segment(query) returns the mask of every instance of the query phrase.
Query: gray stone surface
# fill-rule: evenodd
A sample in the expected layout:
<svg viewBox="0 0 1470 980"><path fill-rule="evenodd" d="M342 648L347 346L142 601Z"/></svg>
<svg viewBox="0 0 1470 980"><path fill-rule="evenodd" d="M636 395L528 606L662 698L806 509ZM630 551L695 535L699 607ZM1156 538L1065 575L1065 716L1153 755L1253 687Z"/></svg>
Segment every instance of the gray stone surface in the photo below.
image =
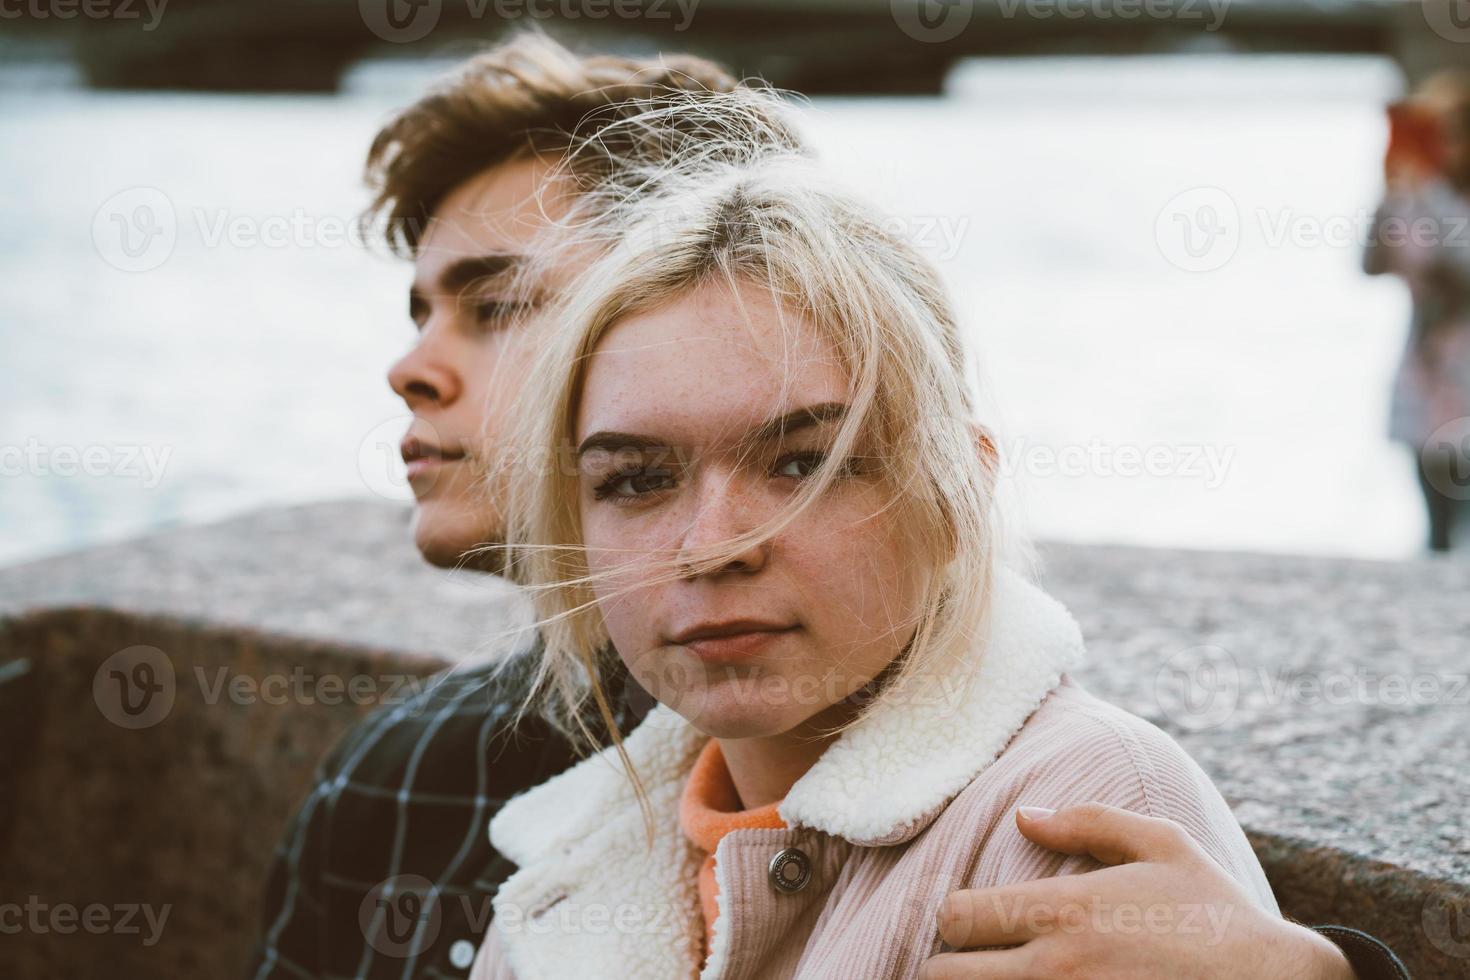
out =
<svg viewBox="0 0 1470 980"><path fill-rule="evenodd" d="M1080 675L1096 693L1170 730L1216 779L1245 826L1382 860L1435 877L1470 882L1470 562L1434 560L1401 563L1057 545L1047 548L1044 582L1077 615L1089 644L1089 665Z"/></svg>
<svg viewBox="0 0 1470 980"><path fill-rule="evenodd" d="M503 625L526 611L511 589L487 575L433 571L417 560L403 508L354 501L276 510L0 571L0 661L29 656L42 668L40 737L24 753L40 760L20 777L21 803L9 843L0 838L0 880L47 894L74 894L83 884L172 896L184 912L166 949L137 960L139 975L171 975L161 964L203 975L225 972L245 954L254 921L256 880L316 758L369 705L220 708L183 689L169 722L147 732L125 732L98 719L89 695L98 666L119 648L144 642L168 650L180 672L221 667L256 677L306 666L343 675L422 674L448 662L514 646ZM1089 642L1090 662L1079 676L1093 691L1159 724L1176 736L1216 781L1250 835L1287 912L1308 921L1344 921L1387 937L1423 976L1470 977L1470 638L1470 564L1440 560L1397 563L1050 544L1043 549L1042 583L1074 611ZM115 845L84 867L33 855L82 853L96 827L76 808L49 810L47 802L70 796L125 811L117 826L146 827L156 857L143 871ZM74 975L83 950L122 965L130 953L75 943L37 944L29 961L39 975ZM165 804L151 793L150 772L169 793Z"/></svg>
<svg viewBox="0 0 1470 980"><path fill-rule="evenodd" d="M237 627L258 633L437 658L491 654L518 640L506 634L506 624L525 620L524 602L502 579L468 571L439 571L423 564L412 544L408 508L370 502L338 502L263 511L213 525L177 528L132 541L0 569L0 617L59 607L103 608L143 616L158 615L217 628Z"/></svg>
<svg viewBox="0 0 1470 980"><path fill-rule="evenodd" d="M1366 929L1390 942L1420 977L1470 977L1470 563L1440 559L1396 563L1317 558L1054 545L1046 547L1043 583L1073 610L1089 643L1089 662L1079 676L1097 694L1153 721L1175 736L1214 779L1252 840L1285 911L1304 922L1340 922Z"/></svg>
<svg viewBox="0 0 1470 980"><path fill-rule="evenodd" d="M178 529L131 542L0 570L0 668L26 659L32 672L0 689L0 903L38 904L43 923L50 910L127 906L169 910L159 941L145 946L139 934L27 928L0 938L0 976L45 980L242 976L258 929L265 872L289 818L308 790L314 769L340 735L369 711L408 696L422 677L456 659L495 654L525 641L505 630L525 609L515 591L489 576L429 570L416 557L404 508L352 503L269 511L212 526ZM146 727L126 728L109 677L116 657L141 648L175 682L169 694L150 701Z"/></svg>

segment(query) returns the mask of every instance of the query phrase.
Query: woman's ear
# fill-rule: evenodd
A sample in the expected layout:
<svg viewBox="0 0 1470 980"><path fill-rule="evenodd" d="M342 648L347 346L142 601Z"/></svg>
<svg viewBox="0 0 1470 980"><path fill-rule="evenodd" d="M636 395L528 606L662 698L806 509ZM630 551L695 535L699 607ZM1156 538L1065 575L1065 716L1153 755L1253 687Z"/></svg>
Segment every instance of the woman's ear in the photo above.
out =
<svg viewBox="0 0 1470 980"><path fill-rule="evenodd" d="M972 436L985 478L985 488L988 497L994 495L1000 467L999 451L989 429L977 422L971 422Z"/></svg>

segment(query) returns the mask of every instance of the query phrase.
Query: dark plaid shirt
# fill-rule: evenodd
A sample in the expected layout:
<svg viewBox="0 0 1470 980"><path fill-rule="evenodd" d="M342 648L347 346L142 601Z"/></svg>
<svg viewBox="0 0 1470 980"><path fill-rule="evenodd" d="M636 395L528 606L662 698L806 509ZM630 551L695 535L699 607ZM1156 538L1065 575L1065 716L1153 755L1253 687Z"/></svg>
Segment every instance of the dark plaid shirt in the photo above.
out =
<svg viewBox="0 0 1470 980"><path fill-rule="evenodd" d="M516 669L494 674L487 668L450 671L403 704L382 709L348 732L321 765L315 787L297 812L276 854L266 890L261 937L248 976L258 980L305 978L465 978L490 921L490 900L515 867L489 845L487 825L505 801L569 767L577 758L569 743L533 713L516 718L531 664L529 656L518 659ZM1337 926L1318 930L1345 950L1362 980L1407 980L1409 974L1386 947L1364 934ZM630 729L652 703L631 684L626 697L615 692L623 731Z"/></svg>
<svg viewBox="0 0 1470 980"><path fill-rule="evenodd" d="M346 733L319 768L314 787L294 817L276 853L265 891L261 935L248 976L258 980L296 978L464 978L490 920L490 900L514 868L489 845L487 824L507 800L569 767L577 758L571 745L534 712L516 717L530 677L531 655L522 655L508 671L482 667L447 671L402 704L383 708ZM618 700L625 729L642 716L641 691Z"/></svg>

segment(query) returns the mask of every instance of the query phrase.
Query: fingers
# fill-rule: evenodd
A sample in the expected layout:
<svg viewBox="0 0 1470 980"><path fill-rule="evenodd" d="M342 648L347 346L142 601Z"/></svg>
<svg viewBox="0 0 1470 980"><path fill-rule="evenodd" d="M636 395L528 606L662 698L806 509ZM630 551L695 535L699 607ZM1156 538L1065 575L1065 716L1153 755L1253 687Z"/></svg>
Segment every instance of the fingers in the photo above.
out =
<svg viewBox="0 0 1470 980"><path fill-rule="evenodd" d="M1004 950L937 954L924 963L919 974L919 980L1009 980L1021 980L1041 976L1032 969L1030 954L1023 948Z"/></svg>
<svg viewBox="0 0 1470 980"><path fill-rule="evenodd" d="M1017 826L1024 837L1048 849L1074 855L1088 854L1104 864L1114 865L1142 861L1168 861L1194 854L1195 848L1191 840L1179 825L1169 820L1155 818L1099 803L1089 802L1050 812L1038 808L1020 807L1017 813Z"/></svg>
<svg viewBox="0 0 1470 980"><path fill-rule="evenodd" d="M1041 879L988 888L956 891L947 896L940 908L938 924L941 936L947 944L958 949L997 946L1016 946L1057 930L1065 916L1084 915L1088 897L1073 884L1084 878L1097 887L1096 877L1108 874L1104 869L1088 875Z"/></svg>

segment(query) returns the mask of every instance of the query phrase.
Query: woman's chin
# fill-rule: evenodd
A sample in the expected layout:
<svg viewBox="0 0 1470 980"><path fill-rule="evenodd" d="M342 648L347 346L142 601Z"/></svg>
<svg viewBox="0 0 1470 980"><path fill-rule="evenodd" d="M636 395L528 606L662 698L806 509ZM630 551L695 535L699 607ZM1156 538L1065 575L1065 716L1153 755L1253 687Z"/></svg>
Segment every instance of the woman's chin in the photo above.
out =
<svg viewBox="0 0 1470 980"><path fill-rule="evenodd" d="M786 730L765 720L739 717L718 717L702 716L695 719L689 719L691 724L704 734L717 739L728 740L750 739L768 737L781 734Z"/></svg>
<svg viewBox="0 0 1470 980"><path fill-rule="evenodd" d="M697 705L688 705L688 710L679 711L696 729L709 736L721 739L747 739L777 736L797 727L804 718L799 717L802 712L793 710L793 706L763 703L752 703L751 699L735 696L735 692L720 690L717 686Z"/></svg>

